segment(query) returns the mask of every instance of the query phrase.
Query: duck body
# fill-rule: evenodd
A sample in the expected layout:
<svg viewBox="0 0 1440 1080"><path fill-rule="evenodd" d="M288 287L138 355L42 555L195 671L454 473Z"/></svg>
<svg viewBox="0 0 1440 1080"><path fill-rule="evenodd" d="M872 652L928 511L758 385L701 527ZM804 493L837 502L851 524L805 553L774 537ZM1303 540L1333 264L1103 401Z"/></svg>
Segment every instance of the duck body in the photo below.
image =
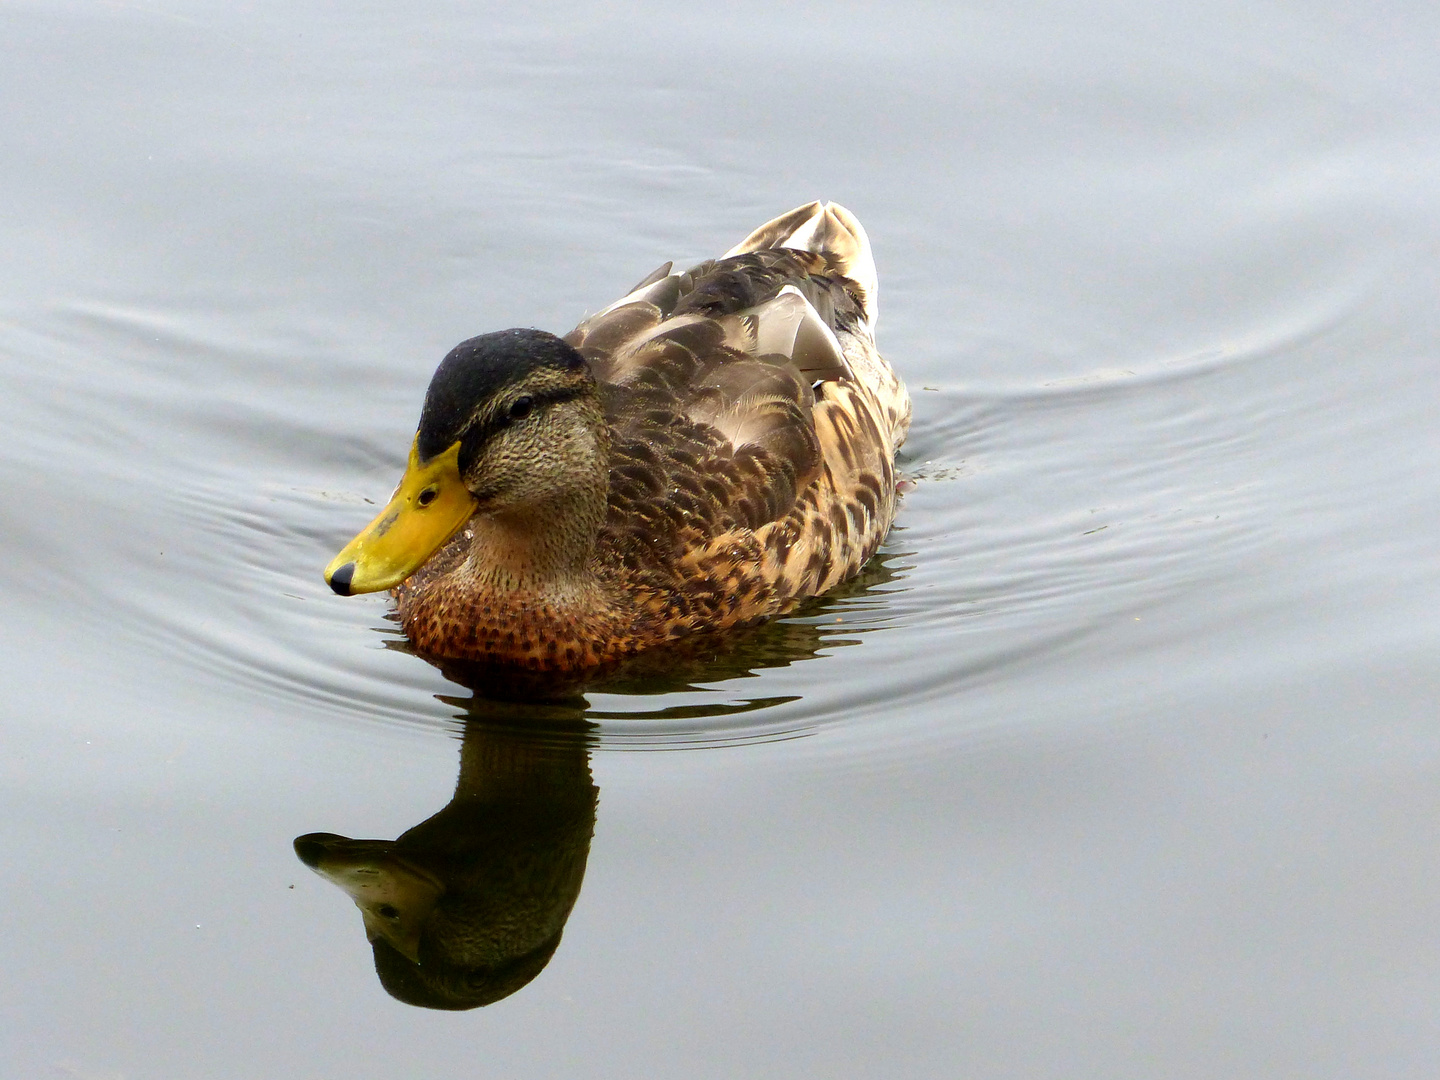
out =
<svg viewBox="0 0 1440 1080"><path fill-rule="evenodd" d="M725 256L676 274L668 264L561 339L533 330L504 331L463 342L443 361L429 389L407 475L387 510L332 563L326 575L338 592L393 587L402 626L419 651L434 658L558 673L592 670L698 633L716 632L774 617L856 575L885 538L897 508L894 455L908 428L911 405L903 384L874 348L877 282L868 241L857 220L837 204L810 203L763 226Z"/></svg>

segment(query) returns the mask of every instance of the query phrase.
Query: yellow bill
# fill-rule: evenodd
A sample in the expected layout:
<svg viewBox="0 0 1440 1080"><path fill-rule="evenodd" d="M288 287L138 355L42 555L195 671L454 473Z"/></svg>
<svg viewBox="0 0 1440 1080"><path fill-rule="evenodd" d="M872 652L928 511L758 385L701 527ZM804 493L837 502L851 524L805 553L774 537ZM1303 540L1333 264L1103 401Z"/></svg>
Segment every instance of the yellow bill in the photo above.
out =
<svg viewBox="0 0 1440 1080"><path fill-rule="evenodd" d="M325 570L325 579L340 596L391 589L418 569L466 523L478 505L461 478L458 465L459 441L426 463L419 462L418 437L410 452L408 467L391 501L369 526L345 546Z"/></svg>

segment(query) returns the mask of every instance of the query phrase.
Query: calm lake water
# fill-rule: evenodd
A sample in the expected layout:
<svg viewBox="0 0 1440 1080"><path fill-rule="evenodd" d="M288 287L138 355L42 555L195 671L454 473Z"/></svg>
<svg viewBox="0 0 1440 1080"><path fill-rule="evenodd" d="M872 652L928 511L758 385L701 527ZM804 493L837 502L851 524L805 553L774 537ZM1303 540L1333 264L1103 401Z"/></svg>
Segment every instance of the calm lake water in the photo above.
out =
<svg viewBox="0 0 1440 1080"><path fill-rule="evenodd" d="M26 1078L383 1077L1425 1077L1440 1054L1440 12L1434 4L1098 4L571 6L531 20L519 5L11 1L0 8L0 548L5 932L0 937L0 1075ZM515 324L563 332L663 261L713 257L769 217L815 197L844 202L869 228L881 277L879 344L912 386L916 420L902 463L912 485L886 549L858 583L712 658L608 681L568 704L526 708L453 683L402 647L384 599L331 596L320 570L397 482L433 365L461 338ZM390 842L425 821L400 844L348 848L443 884L457 932L491 967L466 1012L406 1004L435 994L370 945L357 907L297 856L295 838L321 832Z"/></svg>

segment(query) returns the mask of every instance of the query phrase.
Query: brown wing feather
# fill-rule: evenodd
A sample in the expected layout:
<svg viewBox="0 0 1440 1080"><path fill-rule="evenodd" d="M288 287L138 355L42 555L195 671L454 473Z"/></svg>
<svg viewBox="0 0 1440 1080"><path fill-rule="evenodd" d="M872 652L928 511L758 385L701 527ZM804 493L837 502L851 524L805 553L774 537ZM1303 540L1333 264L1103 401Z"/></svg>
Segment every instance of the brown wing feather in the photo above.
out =
<svg viewBox="0 0 1440 1080"><path fill-rule="evenodd" d="M600 382L613 434L609 512L597 548L597 563L623 567L632 584L649 582L656 595L676 596L666 617L698 625L775 613L800 597L817 594L855 573L880 545L894 515L894 424L878 422L885 412L872 390L858 382L849 357L870 337L853 283L835 276L824 252L761 247L677 274L651 275L619 302L589 318L566 338L587 358ZM801 224L814 214L795 212Z"/></svg>

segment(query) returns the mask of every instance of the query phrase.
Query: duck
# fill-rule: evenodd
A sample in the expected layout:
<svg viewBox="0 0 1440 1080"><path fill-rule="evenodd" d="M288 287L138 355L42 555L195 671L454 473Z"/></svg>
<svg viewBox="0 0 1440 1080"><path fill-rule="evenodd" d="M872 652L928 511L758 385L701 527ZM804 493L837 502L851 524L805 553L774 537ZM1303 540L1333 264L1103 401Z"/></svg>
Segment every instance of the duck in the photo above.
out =
<svg viewBox="0 0 1440 1080"><path fill-rule="evenodd" d="M763 224L723 255L677 273L669 261L562 337L539 329L507 329L470 338L446 354L428 385L404 475L385 509L332 559L323 576L338 595L391 591L399 623L415 651L432 660L559 675L591 672L676 643L770 620L856 576L886 538L898 508L895 455L908 430L912 406L904 383L875 347L879 287L871 245L857 217L838 203L815 201Z"/></svg>

